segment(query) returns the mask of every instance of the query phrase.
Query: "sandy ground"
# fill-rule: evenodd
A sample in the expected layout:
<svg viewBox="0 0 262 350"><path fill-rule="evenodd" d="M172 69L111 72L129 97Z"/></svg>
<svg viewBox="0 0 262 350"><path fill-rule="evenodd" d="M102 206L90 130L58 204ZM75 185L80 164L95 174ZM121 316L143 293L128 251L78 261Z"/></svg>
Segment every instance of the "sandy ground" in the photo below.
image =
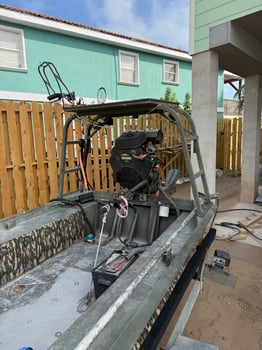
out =
<svg viewBox="0 0 262 350"><path fill-rule="evenodd" d="M220 350L262 350L262 242L248 236L249 240L235 241L231 241L227 239L228 235L233 233L231 229L227 229L228 232L223 232L223 228L215 226L218 230L218 236L207 255L213 255L215 249L220 249L227 252L231 255L230 273L237 277L236 287L232 288L207 279L204 280L202 293L200 294L192 312L183 334L188 337L196 339L212 344L217 345ZM219 210L224 210L234 208L254 208L262 211L261 205L253 205L249 206L239 202L240 184L241 178L237 176L230 176L225 174L217 180L217 191L220 195L220 201ZM227 221L236 222L253 213L247 211L230 212L222 213L217 215L215 222ZM181 192L188 194L188 185L185 184L178 188L178 193Z"/></svg>

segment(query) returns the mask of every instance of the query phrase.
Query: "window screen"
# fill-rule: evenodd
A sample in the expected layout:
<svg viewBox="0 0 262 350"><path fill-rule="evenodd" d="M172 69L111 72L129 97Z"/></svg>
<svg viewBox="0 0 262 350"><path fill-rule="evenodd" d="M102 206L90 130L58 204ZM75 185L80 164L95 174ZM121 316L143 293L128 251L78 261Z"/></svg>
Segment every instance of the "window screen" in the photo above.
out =
<svg viewBox="0 0 262 350"><path fill-rule="evenodd" d="M119 61L120 77L120 81L121 83L134 84L138 84L139 82L139 77L138 66L139 68L138 61L138 55L136 54L120 51L119 54Z"/></svg>
<svg viewBox="0 0 262 350"><path fill-rule="evenodd" d="M178 63L176 62L164 60L163 63L163 81L169 83L179 83L178 74Z"/></svg>
<svg viewBox="0 0 262 350"><path fill-rule="evenodd" d="M18 29L0 26L0 69L11 69L17 70L22 69L26 69L25 57L24 46L24 42L23 31Z"/></svg>

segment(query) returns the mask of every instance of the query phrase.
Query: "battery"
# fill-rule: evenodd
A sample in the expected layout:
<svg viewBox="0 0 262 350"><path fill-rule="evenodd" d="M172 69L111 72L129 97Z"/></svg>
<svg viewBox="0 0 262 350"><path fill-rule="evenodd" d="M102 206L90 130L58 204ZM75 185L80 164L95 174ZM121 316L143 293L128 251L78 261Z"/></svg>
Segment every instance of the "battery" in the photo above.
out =
<svg viewBox="0 0 262 350"><path fill-rule="evenodd" d="M95 295L96 299L125 271L129 268L132 263L138 258L139 254L129 255L120 251L115 251L106 259L99 265L92 270L92 276L94 284Z"/></svg>

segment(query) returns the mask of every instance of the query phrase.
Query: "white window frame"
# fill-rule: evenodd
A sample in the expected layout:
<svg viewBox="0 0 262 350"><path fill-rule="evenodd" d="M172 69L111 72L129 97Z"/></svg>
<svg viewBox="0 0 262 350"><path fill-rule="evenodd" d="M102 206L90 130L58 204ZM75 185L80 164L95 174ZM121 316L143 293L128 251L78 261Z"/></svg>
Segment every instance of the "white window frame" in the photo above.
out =
<svg viewBox="0 0 262 350"><path fill-rule="evenodd" d="M122 84L128 85L139 86L140 85L139 78L139 55L135 53L126 51L119 50L119 83ZM135 71L135 81L128 81L124 80L122 72L123 67L124 68L121 63L121 56L123 55L130 56L134 58L135 62L134 73ZM127 67L126 69L128 69Z"/></svg>
<svg viewBox="0 0 262 350"><path fill-rule="evenodd" d="M178 85L179 83L179 63L176 61L168 60L164 59L163 62L163 83L173 84L174 85ZM174 71L175 76L175 80L170 80L166 79L166 72L165 68L166 64L171 64L175 66L175 73Z"/></svg>
<svg viewBox="0 0 262 350"><path fill-rule="evenodd" d="M13 33L17 34L18 40L18 47L19 47L16 51L18 52L20 61L20 67L18 66L11 66L13 65L8 66L2 65L0 63L0 70L22 71L25 72L27 71L26 58L25 51L24 32L22 29L14 28L15 27L4 26L0 25L0 31ZM3 47L2 46L2 50L10 51L11 49Z"/></svg>

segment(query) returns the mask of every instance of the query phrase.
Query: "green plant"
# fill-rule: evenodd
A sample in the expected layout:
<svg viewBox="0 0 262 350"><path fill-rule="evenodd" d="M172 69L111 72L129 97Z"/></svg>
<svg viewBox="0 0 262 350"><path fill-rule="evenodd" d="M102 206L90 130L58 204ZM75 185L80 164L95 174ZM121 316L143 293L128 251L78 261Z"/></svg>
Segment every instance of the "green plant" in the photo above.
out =
<svg viewBox="0 0 262 350"><path fill-rule="evenodd" d="M183 108L190 116L192 112L192 108L191 95L188 91L185 95L185 97L183 105Z"/></svg>
<svg viewBox="0 0 262 350"><path fill-rule="evenodd" d="M241 85L240 87L234 95L234 99L238 99L238 114L240 115L242 113L244 106L244 96L245 84Z"/></svg>
<svg viewBox="0 0 262 350"><path fill-rule="evenodd" d="M161 100L168 101L172 102L180 104L179 103L175 92L172 91L171 87L167 87L166 89L165 96L160 98Z"/></svg>

